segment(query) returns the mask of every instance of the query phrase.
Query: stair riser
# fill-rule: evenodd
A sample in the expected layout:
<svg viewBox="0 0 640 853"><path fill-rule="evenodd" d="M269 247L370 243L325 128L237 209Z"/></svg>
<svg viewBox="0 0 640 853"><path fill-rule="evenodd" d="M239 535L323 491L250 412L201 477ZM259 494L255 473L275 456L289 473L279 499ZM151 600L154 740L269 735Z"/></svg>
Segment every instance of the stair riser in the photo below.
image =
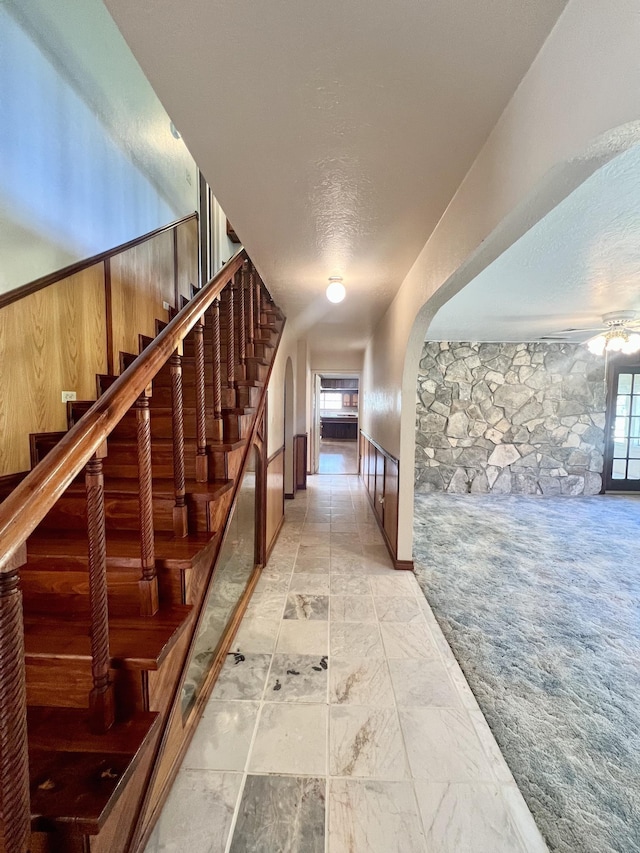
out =
<svg viewBox="0 0 640 853"><path fill-rule="evenodd" d="M57 612L52 596L76 596L79 600L73 604L73 612L80 616L87 616L90 612L88 568L83 572L40 570L31 569L22 573L21 586L25 610L31 613L48 613ZM125 572L111 571L107 572L108 604L110 616L132 616L140 613L141 600L139 584L140 576L140 569ZM158 583L163 604L174 606L191 603L186 600L186 583L185 578L192 570L165 569L158 569ZM69 608L63 599L64 612L68 614Z"/></svg>
<svg viewBox="0 0 640 853"><path fill-rule="evenodd" d="M36 659L26 656L26 671L27 705L35 706L89 708L89 695L93 685L90 662L65 659L40 658Z"/></svg>
<svg viewBox="0 0 640 853"><path fill-rule="evenodd" d="M267 379L269 369L268 366L262 365L251 360L247 362L246 369L246 373L247 379L263 382Z"/></svg>
<svg viewBox="0 0 640 853"><path fill-rule="evenodd" d="M233 442L245 438L249 433L254 415L245 415L223 414L224 428L224 436L226 441Z"/></svg>
<svg viewBox="0 0 640 853"><path fill-rule="evenodd" d="M87 530L86 507L86 500L79 496L63 496L40 524L38 529L55 531L68 530ZM138 496L126 497L113 497L105 496L105 522L107 530L140 530ZM154 497L154 530L173 531L173 510L176 500Z"/></svg>
<svg viewBox="0 0 640 853"><path fill-rule="evenodd" d="M110 444L108 448L108 454L103 463L105 478L111 477L138 478L137 452L135 446L131 445L126 447ZM173 452L171 447L166 445L159 447L152 443L152 469L154 477L161 479L173 479ZM195 451L187 446L184 453L185 467L185 474L188 479L195 479L196 473Z"/></svg>

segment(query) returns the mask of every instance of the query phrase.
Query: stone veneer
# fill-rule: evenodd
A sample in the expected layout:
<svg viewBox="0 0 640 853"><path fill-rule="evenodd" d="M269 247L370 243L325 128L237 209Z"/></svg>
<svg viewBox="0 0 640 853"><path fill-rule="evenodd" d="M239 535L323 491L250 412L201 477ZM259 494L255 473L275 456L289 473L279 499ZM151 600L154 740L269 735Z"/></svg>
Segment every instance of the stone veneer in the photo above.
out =
<svg viewBox="0 0 640 853"><path fill-rule="evenodd" d="M477 493L565 495L597 494L601 489L603 462L605 411L604 359L592 356L583 345L528 343L466 343L428 342L424 345L418 377L417 436L415 476L417 492L446 491L457 493Z"/></svg>

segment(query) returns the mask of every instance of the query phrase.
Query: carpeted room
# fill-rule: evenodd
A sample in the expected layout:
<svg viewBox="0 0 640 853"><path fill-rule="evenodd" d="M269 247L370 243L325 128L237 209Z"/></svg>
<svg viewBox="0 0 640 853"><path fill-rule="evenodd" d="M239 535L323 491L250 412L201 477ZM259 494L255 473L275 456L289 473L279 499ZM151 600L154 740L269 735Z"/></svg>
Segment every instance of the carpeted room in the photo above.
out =
<svg viewBox="0 0 640 853"><path fill-rule="evenodd" d="M629 853L640 850L640 760L636 745L640 737L640 712L636 701L640 687L637 546L640 530L640 505L633 496L600 496L605 432L605 361L576 344L477 344L433 342L424 345L418 380L414 556L418 580L467 678L550 849L564 853Z"/></svg>

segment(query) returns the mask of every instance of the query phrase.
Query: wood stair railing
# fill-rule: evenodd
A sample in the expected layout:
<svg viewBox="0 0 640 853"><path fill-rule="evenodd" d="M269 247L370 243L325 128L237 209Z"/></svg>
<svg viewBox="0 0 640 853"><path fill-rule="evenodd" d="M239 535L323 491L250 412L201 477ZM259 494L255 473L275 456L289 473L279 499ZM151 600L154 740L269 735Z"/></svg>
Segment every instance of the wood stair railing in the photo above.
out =
<svg viewBox="0 0 640 853"><path fill-rule="evenodd" d="M99 834L118 803L130 779L149 775L136 769L152 757L175 687L161 672L178 644L186 649L208 581L241 468L234 453L246 442L264 402L266 384L283 322L242 248L153 339L142 339L140 355L121 353L121 364L128 365L120 377L98 376L98 401L68 403L69 432L31 436L33 469L0 506L0 852L23 853L27 850L89 850L87 836ZM126 831L120 840L97 849L126 849ZM178 677L184 662L174 666Z"/></svg>

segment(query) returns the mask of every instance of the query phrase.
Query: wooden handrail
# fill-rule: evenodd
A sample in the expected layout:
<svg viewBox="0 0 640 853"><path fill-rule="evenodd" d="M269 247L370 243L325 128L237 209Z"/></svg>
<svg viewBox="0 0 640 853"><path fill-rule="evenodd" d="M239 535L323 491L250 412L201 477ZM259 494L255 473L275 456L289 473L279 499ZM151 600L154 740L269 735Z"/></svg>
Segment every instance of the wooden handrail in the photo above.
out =
<svg viewBox="0 0 640 853"><path fill-rule="evenodd" d="M241 247L215 276L211 279L97 401L76 424L0 505L0 574L12 570L12 559L22 545L78 474L175 351L180 343L247 259L246 251Z"/></svg>

